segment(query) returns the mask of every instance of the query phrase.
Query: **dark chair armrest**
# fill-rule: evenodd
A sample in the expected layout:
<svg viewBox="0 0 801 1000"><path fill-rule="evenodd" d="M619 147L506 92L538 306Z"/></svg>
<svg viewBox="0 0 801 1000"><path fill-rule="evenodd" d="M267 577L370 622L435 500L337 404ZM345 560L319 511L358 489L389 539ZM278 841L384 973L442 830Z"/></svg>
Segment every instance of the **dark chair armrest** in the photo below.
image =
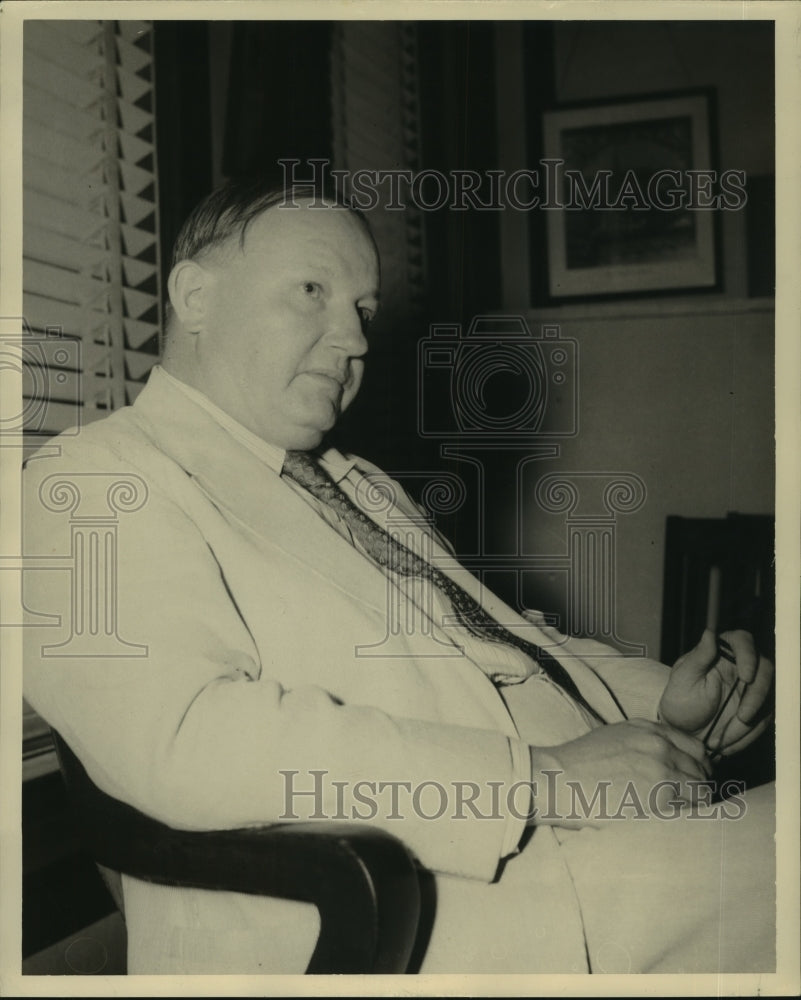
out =
<svg viewBox="0 0 801 1000"><path fill-rule="evenodd" d="M162 884L263 895L314 903L320 912L321 930L307 973L405 973L415 940L420 910L420 894L416 866L400 840L383 831L357 823L313 822L276 824L268 826L203 832L178 830L157 821L99 790L64 740L54 731L54 738L69 797L89 851L96 863L122 873Z"/></svg>

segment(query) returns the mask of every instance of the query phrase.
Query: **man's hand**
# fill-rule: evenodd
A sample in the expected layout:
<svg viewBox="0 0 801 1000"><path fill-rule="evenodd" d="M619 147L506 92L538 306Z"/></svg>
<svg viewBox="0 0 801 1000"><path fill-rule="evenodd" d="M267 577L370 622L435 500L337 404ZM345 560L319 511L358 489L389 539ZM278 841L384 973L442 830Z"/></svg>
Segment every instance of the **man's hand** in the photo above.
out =
<svg viewBox="0 0 801 1000"><path fill-rule="evenodd" d="M575 740L553 747L531 747L532 777L534 784L532 823L572 827L597 826L609 820L655 814L667 816L681 805L697 802L699 782L704 782L710 777L711 769L701 740L665 725L641 719L635 719L598 728Z"/></svg>
<svg viewBox="0 0 801 1000"><path fill-rule="evenodd" d="M661 719L669 725L703 738L712 752L729 755L748 745L764 730L770 721L771 713L761 712L772 687L774 668L771 662L757 653L751 635L743 631L724 632L721 637L728 645L733 655L734 663L719 654L717 638L713 632L706 630L697 646L678 660L674 666L660 702L659 711ZM711 732L706 731L715 719ZM720 718L715 717L722 708Z"/></svg>

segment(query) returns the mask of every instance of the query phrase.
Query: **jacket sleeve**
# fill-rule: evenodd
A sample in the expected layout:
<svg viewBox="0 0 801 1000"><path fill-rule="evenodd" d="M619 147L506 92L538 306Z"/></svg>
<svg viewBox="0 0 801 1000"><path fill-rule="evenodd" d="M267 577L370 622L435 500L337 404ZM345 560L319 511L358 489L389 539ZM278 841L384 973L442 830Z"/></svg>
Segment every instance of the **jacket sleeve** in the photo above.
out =
<svg viewBox="0 0 801 1000"><path fill-rule="evenodd" d="M616 649L596 640L564 636L552 627L540 625L541 630L567 655L577 657L601 679L609 690L627 718L643 718L656 721L659 702L670 673L670 668L661 662L645 657L622 656Z"/></svg>
<svg viewBox="0 0 801 1000"><path fill-rule="evenodd" d="M210 829L309 818L356 819L374 823L401 837L426 868L490 881L509 842L509 823L522 830L521 817L509 815L501 789L520 776L521 749L503 733L393 716L368 706L343 704L320 686L290 688L261 672L255 644L232 599L214 554L187 513L143 474L147 501L119 516L112 529L90 518L108 499L109 477L133 468L113 450L76 451L56 461L33 460L25 474L24 554L33 558L24 576L24 604L31 617L25 631L25 693L32 705L72 746L99 787L164 822L187 829ZM42 502L55 476L80 483L81 505L70 512ZM73 528L84 516L80 554ZM117 553L113 572L107 547L112 541Z"/></svg>

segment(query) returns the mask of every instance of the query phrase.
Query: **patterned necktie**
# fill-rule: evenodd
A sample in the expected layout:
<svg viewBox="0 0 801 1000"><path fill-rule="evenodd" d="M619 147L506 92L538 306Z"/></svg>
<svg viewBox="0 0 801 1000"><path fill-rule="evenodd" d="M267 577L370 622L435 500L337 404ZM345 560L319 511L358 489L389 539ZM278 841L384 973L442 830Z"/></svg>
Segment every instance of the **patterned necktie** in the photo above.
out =
<svg viewBox="0 0 801 1000"><path fill-rule="evenodd" d="M520 683L540 669L594 717L600 719L598 713L588 704L567 672L549 652L511 632L493 618L480 604L457 583L395 539L354 504L311 455L304 452L287 451L282 471L321 502L335 511L372 559L387 570L406 577L418 577L432 582L449 601L461 625L480 640L504 643L523 652L531 663L526 673L515 675L489 673L495 683Z"/></svg>

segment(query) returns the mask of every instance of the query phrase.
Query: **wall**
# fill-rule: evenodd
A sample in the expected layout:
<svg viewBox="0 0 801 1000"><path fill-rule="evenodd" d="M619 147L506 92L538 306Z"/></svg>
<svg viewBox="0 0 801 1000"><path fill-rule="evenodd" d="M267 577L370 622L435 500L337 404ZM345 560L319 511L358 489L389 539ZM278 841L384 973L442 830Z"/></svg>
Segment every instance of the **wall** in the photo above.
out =
<svg viewBox="0 0 801 1000"><path fill-rule="evenodd" d="M774 173L773 56L773 23L714 22L561 22L554 24L554 89L557 102L569 102L710 86L716 91L718 153L720 168L744 170L749 177ZM732 295L746 295L745 211L722 213L722 231L725 293Z"/></svg>
<svg viewBox="0 0 801 1000"><path fill-rule="evenodd" d="M744 311L739 303L712 311L667 313L645 308L631 315L606 315L560 316L561 334L579 341L579 435L563 443L561 459L537 464L537 473L576 471L632 472L645 483L646 499L639 511L617 517L617 636L630 642L645 643L650 654L659 656L665 518L670 514L694 517L722 517L729 511L764 513L773 512L773 377L772 348L773 314L769 305L754 303L754 311ZM525 550L546 553L562 542L564 515L548 514L538 509L529 487L530 514L526 518ZM551 591L557 607L563 598L555 589Z"/></svg>
<svg viewBox="0 0 801 1000"><path fill-rule="evenodd" d="M560 103L712 85L717 89L720 160L728 167L740 167L753 174L773 172L773 22L746 23L735 21L641 22L556 22L554 26L555 94Z"/></svg>
<svg viewBox="0 0 801 1000"><path fill-rule="evenodd" d="M723 287L720 293L578 305L529 312L528 286L529 231L523 213L499 213L503 266L502 309L527 314L534 326L545 320L559 323L564 335L577 338L581 363L581 435L566 444L558 464L534 463L530 476L553 469L626 471L637 474L646 484L647 500L639 512L618 519L617 634L656 653L659 648L664 524L666 515L723 516L730 510L765 513L773 510L773 319L770 301L747 301L746 213L728 212L723 219ZM763 26L738 22L554 22L552 91L559 102L710 86L718 91L719 166L765 176L773 171L772 36ZM487 168L495 152L479 126L498 109L497 166L515 169L526 164L522 23L506 22L485 33L470 32L471 50L458 31L428 25L420 37L422 49L436 31L446 34L453 62L469 62L471 79L485 66L487 75L497 74L497 94L485 83L471 99L455 74L438 69L435 86L426 91L423 112L437 122L437 95L448 112L459 112L465 146L445 155L429 134L424 166ZM346 426L352 448L395 469L443 464L415 434L414 399L399 401L390 414L385 401L414 378L414 345L427 329L425 322L409 330L407 358L385 366L376 350L368 386L349 415L359 426ZM429 318L448 321L463 317L472 287L484 302L492 288L497 245L483 229L481 240L467 241L457 217L460 244L431 247L429 266L462 271L442 283L448 292ZM213 172L220 180L230 25L209 22ZM534 509L531 481L523 528L525 548L530 552L555 553L564 540L564 521ZM504 552L511 546L509 512L496 505L494 531ZM562 599L556 585L544 588L542 603L559 608ZM404 426L412 440L408 449L394 440ZM480 46L490 46L493 31L497 47L494 62ZM488 213L472 224L495 222Z"/></svg>
<svg viewBox="0 0 801 1000"><path fill-rule="evenodd" d="M727 212L722 220L723 287L718 293L577 304L529 311L521 257L545 251L528 245L528 229L513 217L501 222L505 261L504 310L527 313L533 328L544 320L559 324L562 334L577 339L580 358L580 434L563 445L561 459L532 466L537 476L548 471L614 471L635 473L646 483L647 499L640 511L617 519L617 635L628 641L645 643L650 653L659 654L665 516L723 517L729 511L770 514L774 508L773 465L773 301L747 299L746 212ZM577 102L703 86L716 87L718 103L719 168L745 170L749 176L773 174L773 93L772 26L739 23L559 22L553 25L553 89L557 102ZM523 78L522 26L507 25L499 32L501 93L499 164L516 168L524 148L511 126L520 110L514 92ZM555 552L565 539L564 516L538 510L531 482L523 494L529 500L523 526L526 551ZM542 602L560 608L565 599L556 578L542 588Z"/></svg>

